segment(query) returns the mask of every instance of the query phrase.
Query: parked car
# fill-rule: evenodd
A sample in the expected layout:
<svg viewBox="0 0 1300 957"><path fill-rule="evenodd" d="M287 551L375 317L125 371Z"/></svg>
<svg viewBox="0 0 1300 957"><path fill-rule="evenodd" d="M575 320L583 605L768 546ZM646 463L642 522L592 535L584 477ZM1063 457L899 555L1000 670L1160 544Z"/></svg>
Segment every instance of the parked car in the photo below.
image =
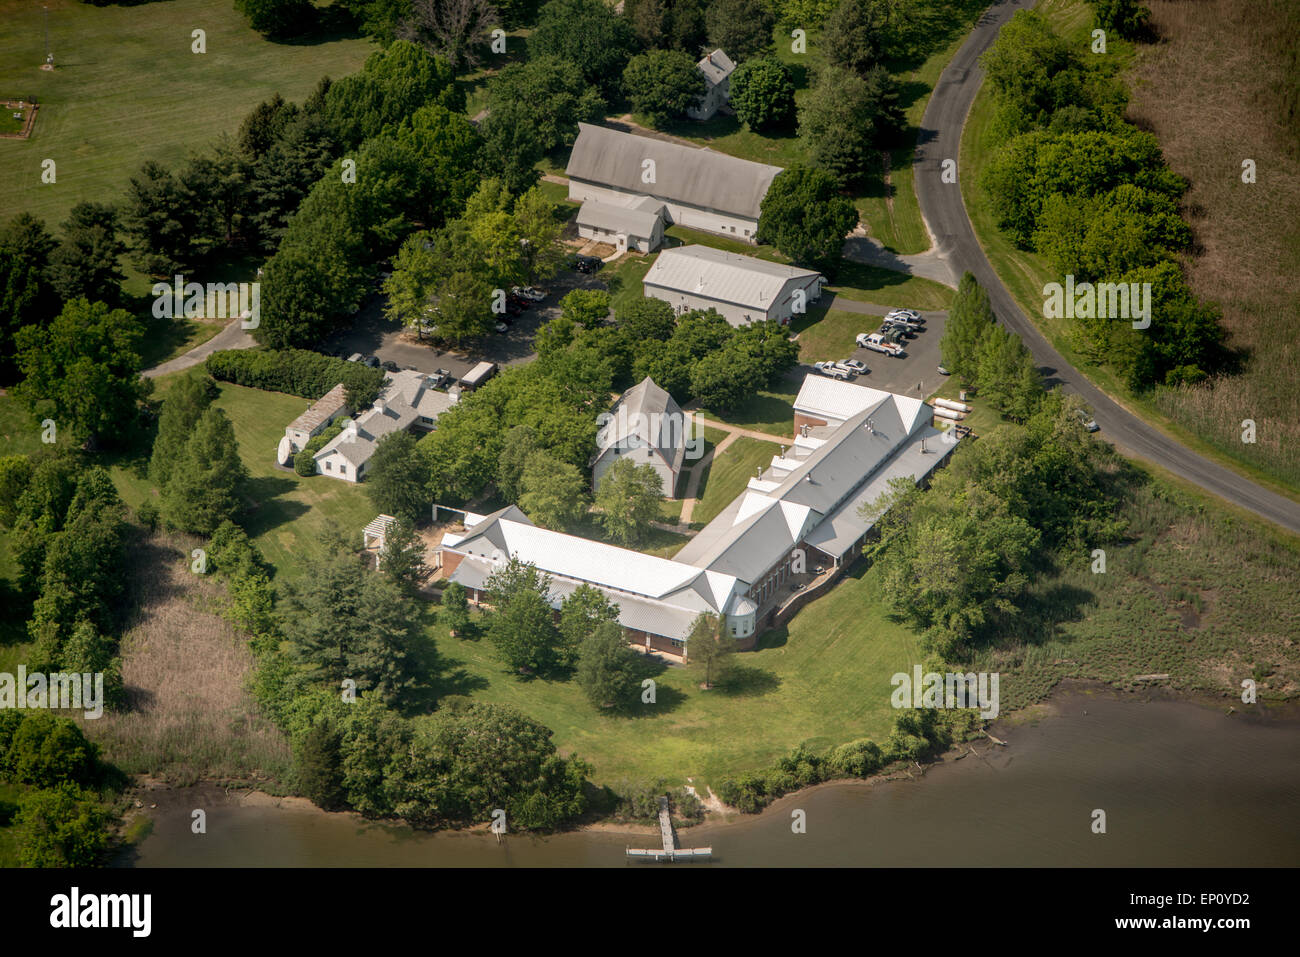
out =
<svg viewBox="0 0 1300 957"><path fill-rule="evenodd" d="M358 362L362 361L363 357L362 353L354 353L348 357L346 361L351 362Z"/></svg>
<svg viewBox="0 0 1300 957"><path fill-rule="evenodd" d="M893 335L899 338L914 338L916 334L917 330L913 328L891 320L886 320L881 326L879 331L883 335L888 336Z"/></svg>
<svg viewBox="0 0 1300 957"><path fill-rule="evenodd" d="M840 369L850 376L855 376L859 374L859 370L849 363L854 360L839 360L834 363L835 368Z"/></svg>
<svg viewBox="0 0 1300 957"><path fill-rule="evenodd" d="M428 376L433 388L441 388L448 384L452 377L449 370L440 368Z"/></svg>
<svg viewBox="0 0 1300 957"><path fill-rule="evenodd" d="M941 375L946 376L950 375L950 371L943 365L938 365L937 370Z"/></svg>
<svg viewBox="0 0 1300 957"><path fill-rule="evenodd" d="M821 374L835 379L846 380L850 379L850 374L845 370L838 367L834 361L814 362L814 369Z"/></svg>
<svg viewBox="0 0 1300 957"><path fill-rule="evenodd" d="M578 271L588 274L597 272L603 265L603 261L596 257L581 255L577 255L574 266Z"/></svg>
<svg viewBox="0 0 1300 957"><path fill-rule="evenodd" d="M393 360L386 360L382 362L382 367L389 372L399 372L399 367Z"/></svg>
<svg viewBox="0 0 1300 957"><path fill-rule="evenodd" d="M508 332L510 328L509 324L503 321L498 321L495 326L495 331L500 334L503 334Z"/></svg>
<svg viewBox="0 0 1300 957"><path fill-rule="evenodd" d="M904 348L898 343L890 340L880 333L862 334L857 335L856 343L861 347L895 357L902 358L906 354Z"/></svg>
<svg viewBox="0 0 1300 957"><path fill-rule="evenodd" d="M373 355L368 355L362 360L365 365L371 368L380 368L381 363L378 357Z"/></svg>
<svg viewBox="0 0 1300 957"><path fill-rule="evenodd" d="M840 361L839 365L848 369L858 375L863 375L868 374L869 370L865 363L860 360L854 359L848 359Z"/></svg>
<svg viewBox="0 0 1300 957"><path fill-rule="evenodd" d="M904 320L918 326L923 326L925 323L925 319L919 312L909 309L895 309L886 314L886 318Z"/></svg>
<svg viewBox="0 0 1300 957"><path fill-rule="evenodd" d="M1099 431L1099 426L1095 420L1086 409L1077 409L1076 414L1085 430L1090 433Z"/></svg>
<svg viewBox="0 0 1300 957"><path fill-rule="evenodd" d="M511 294L521 298L530 302L539 302L546 298L547 293L532 286L522 287L516 286L511 289Z"/></svg>

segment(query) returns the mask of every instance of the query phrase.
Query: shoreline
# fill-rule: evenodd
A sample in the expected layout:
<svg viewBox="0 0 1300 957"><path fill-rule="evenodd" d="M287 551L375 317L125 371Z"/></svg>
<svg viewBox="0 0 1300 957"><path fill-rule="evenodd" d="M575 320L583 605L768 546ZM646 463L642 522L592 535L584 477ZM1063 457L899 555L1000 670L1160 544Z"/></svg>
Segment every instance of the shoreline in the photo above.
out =
<svg viewBox="0 0 1300 957"><path fill-rule="evenodd" d="M785 793L753 815L722 804L722 811L705 806L705 816L697 823L677 829L679 833L694 833L700 829L727 828L779 813L792 800L824 789L869 788L898 781L923 779L934 768L950 766L973 755L979 758L1012 746L992 740L1017 729L1047 719L1068 716L1070 703L1094 697L1150 703L1189 705L1253 724L1294 725L1300 730L1300 701L1239 707L1226 703L1225 698L1202 694L1188 695L1157 685L1138 692L1115 688L1101 681L1068 679L1058 683L1042 701L997 718L983 733L987 746L978 751L975 740L960 742L921 765L879 772L866 778L836 778ZM209 780L175 788L145 775L125 792L124 797L136 804L123 815L123 831L129 830L140 816L154 823L160 814L190 812L197 798L207 806L278 808L282 810L348 819L358 826L396 828L428 836L443 834L490 834L490 825L486 822L466 827L419 831L400 819L369 819L354 811L325 811L303 796L273 794L253 786L229 785ZM550 833L519 832L511 835L543 840L564 835L585 833L658 838L658 826L598 818Z"/></svg>

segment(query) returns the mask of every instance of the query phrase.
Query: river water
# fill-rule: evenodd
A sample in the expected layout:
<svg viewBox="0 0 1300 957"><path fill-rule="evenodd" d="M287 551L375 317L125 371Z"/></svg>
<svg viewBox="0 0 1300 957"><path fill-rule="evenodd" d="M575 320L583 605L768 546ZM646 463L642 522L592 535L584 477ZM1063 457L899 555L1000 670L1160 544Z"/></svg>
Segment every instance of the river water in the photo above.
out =
<svg viewBox="0 0 1300 957"><path fill-rule="evenodd" d="M678 834L681 847L712 846L714 863L678 866L1295 866L1300 863L1300 726L1295 721L1225 715L1226 707L1120 697L1077 690L1054 696L1047 714L1034 722L1002 723L992 730L1008 747L976 746L978 754L932 766L922 778L874 783L839 782L789 795L760 815L685 829ZM501 843L485 833L424 833L306 809L208 805L206 835L191 834L189 808L182 798L158 813L153 832L120 863L142 867L322 866L652 866L624 863L624 847L657 847L657 834L591 830L541 838L510 834ZM1106 834L1092 832L1095 810L1105 811ZM794 812L806 817L806 833L793 833Z"/></svg>

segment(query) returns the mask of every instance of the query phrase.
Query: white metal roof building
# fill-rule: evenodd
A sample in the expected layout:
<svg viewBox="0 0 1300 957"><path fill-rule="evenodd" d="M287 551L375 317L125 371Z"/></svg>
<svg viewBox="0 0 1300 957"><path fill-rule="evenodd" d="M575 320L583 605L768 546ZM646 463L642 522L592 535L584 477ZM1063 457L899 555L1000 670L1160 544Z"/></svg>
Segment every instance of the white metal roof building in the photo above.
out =
<svg viewBox="0 0 1300 957"><path fill-rule="evenodd" d="M582 123L566 171L569 181L569 199L584 203L591 200L614 207L632 207L648 196L664 204L664 215L670 223L754 242L761 203L780 168L745 160L708 150Z"/></svg>
<svg viewBox="0 0 1300 957"><path fill-rule="evenodd" d="M479 600L493 571L513 556L532 564L552 577L552 607L560 608L560 600L583 583L598 589L620 608L620 624L658 650L681 652L693 622L702 613L711 613L745 625L744 635L753 635L756 606L735 578L688 564L537 527L519 509L511 506L484 517L462 535L443 535L438 558L448 580L462 583Z"/></svg>
<svg viewBox="0 0 1300 957"><path fill-rule="evenodd" d="M667 301L679 312L695 309L714 308L734 326L770 319L784 323L820 297L825 278L815 271L724 251L701 245L689 245L663 250L643 279L644 295Z"/></svg>
<svg viewBox="0 0 1300 957"><path fill-rule="evenodd" d="M731 635L744 642L752 642L799 559L838 566L853 561L876 521L859 510L887 493L891 480L902 477L923 483L954 449L931 424L932 408L921 400L851 385L863 394L841 397L841 408L861 407L836 426L819 429L820 435L796 435L790 446L725 509L670 560L535 527L522 512L512 506L481 519L460 536L444 536L439 557L448 577L480 592L493 568L514 555L554 577L554 591L561 596L584 582L598 588L620 607L620 622L653 649L680 652L692 622L702 610L722 615Z"/></svg>

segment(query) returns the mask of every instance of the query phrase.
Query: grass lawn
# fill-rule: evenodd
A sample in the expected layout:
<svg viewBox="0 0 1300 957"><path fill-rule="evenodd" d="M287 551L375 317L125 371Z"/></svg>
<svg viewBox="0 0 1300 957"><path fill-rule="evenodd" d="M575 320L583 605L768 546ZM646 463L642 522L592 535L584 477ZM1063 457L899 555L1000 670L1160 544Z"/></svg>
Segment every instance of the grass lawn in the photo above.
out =
<svg viewBox="0 0 1300 957"><path fill-rule="evenodd" d="M796 391L781 391L780 387L757 390L738 408L724 415L704 409L699 410L704 415L730 425L780 436L789 436L793 430L793 403Z"/></svg>
<svg viewBox="0 0 1300 957"><path fill-rule="evenodd" d="M6 183L6 215L30 211L55 228L79 200L115 201L124 194L129 177L149 158L175 166L190 149L203 146L221 133L236 133L245 115L259 102L278 91L288 100L302 101L324 74L336 78L357 71L375 46L367 39L351 38L283 44L272 43L253 31L229 0L173 0L167 3L96 6L64 0L49 0L49 39L58 67L49 72L38 69L44 57L42 4L0 0L0 63L6 64L3 95L38 98L41 108L30 140L0 142L0 182ZM56 160L57 185L41 183L41 162L48 157ZM191 53L191 30L205 29L207 53Z"/></svg>
<svg viewBox="0 0 1300 957"><path fill-rule="evenodd" d="M616 316L643 297L643 279L653 263L654 257L630 252L614 263L604 266L597 275L605 284L611 295L611 306Z"/></svg>
<svg viewBox="0 0 1300 957"><path fill-rule="evenodd" d="M692 524L702 526L710 521L737 497L745 488L750 478L754 477L758 466L767 467L773 456L779 453L779 446L774 443L741 436L711 462L702 480L700 497L692 516Z"/></svg>
<svg viewBox="0 0 1300 957"><path fill-rule="evenodd" d="M840 297L892 307L913 308L921 310L945 310L950 306L955 293L953 289L935 281L869 265L841 260L836 267L836 271L826 288Z"/></svg>
<svg viewBox="0 0 1300 957"><path fill-rule="evenodd" d="M657 703L627 718L600 714L588 703L576 681L519 680L506 670L489 641L449 639L439 626L430 631L453 672L460 670L458 688L477 685L472 698L514 706L554 730L556 743L564 753L576 753L593 764L595 782L648 781L660 776L677 784L692 776L697 786L716 786L727 776L768 765L800 742L821 749L863 736L883 739L892 723L889 676L920 660L915 642L904 626L890 621L879 601L880 583L861 569L801 612L785 628L766 634L760 650L735 656L736 676L729 686L700 691L701 676L695 667L671 667L657 677Z"/></svg>
<svg viewBox="0 0 1300 957"><path fill-rule="evenodd" d="M570 534L622 547L631 547L638 551L660 557L670 557L683 547L689 539L689 536L656 528L649 529L642 541L632 546L627 546L610 538L594 513L589 513L580 521L564 530ZM663 520L675 522L680 514L680 506L678 502L677 515Z"/></svg>
<svg viewBox="0 0 1300 957"><path fill-rule="evenodd" d="M208 341L224 328L228 320L157 319L151 316L147 321L146 334L141 338L139 346L143 369L149 369L184 353Z"/></svg>
<svg viewBox="0 0 1300 957"><path fill-rule="evenodd" d="M346 532L357 534L378 512L360 486L319 475L305 478L275 466L275 452L286 425L312 404L307 399L222 383L215 403L231 418L242 459L251 474L244 493L248 507L239 520L268 561L275 565L279 573L293 578L300 572L302 558L320 553L317 537L329 522L338 522ZM121 496L129 505L136 506L153 493L138 461L116 465L112 471ZM160 394L165 398L166 388L160 386Z"/></svg>
<svg viewBox="0 0 1300 957"><path fill-rule="evenodd" d="M810 311L805 318L807 325L797 330L801 362L808 363L823 360L838 360L851 356L857 349L855 338L860 332L873 330L872 317L840 310L831 309Z"/></svg>
<svg viewBox="0 0 1300 957"><path fill-rule="evenodd" d="M670 523L675 523L679 522L683 503L683 499L670 499L664 498L660 504L660 517L662 521Z"/></svg>

